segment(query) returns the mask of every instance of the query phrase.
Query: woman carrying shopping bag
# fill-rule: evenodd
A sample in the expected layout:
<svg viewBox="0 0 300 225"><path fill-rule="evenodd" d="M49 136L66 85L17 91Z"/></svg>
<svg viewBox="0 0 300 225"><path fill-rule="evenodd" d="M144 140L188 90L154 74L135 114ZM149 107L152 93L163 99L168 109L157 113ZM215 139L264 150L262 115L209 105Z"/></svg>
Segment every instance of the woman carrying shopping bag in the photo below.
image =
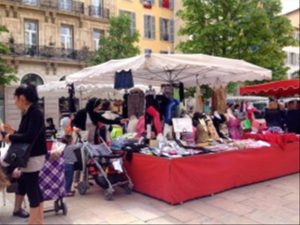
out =
<svg viewBox="0 0 300 225"><path fill-rule="evenodd" d="M26 164L25 168L15 168L14 175L19 174L17 195L16 198L16 208L20 207L25 195L28 196L30 207L30 212L28 224L44 224L43 207L43 196L39 186L39 173L43 166L45 161L45 156L47 152L45 135L44 114L39 110L37 105L38 101L38 94L35 86L29 85L20 85L15 91L14 96L15 104L22 113L22 118L18 130L16 131L9 125L4 125L5 130L7 133L4 139L5 142L10 142L12 145L17 144L29 144L29 158Z"/></svg>

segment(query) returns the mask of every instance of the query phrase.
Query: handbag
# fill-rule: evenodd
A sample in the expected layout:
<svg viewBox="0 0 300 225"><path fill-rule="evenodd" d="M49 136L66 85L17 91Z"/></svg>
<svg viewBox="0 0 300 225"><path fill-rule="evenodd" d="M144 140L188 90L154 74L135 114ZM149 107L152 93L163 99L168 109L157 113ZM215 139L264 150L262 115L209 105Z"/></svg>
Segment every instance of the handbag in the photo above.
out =
<svg viewBox="0 0 300 225"><path fill-rule="evenodd" d="M12 143L7 151L7 153L3 161L13 167L16 168L20 167L21 168L26 168L30 155L33 144L35 143L38 137L43 129L41 129L37 136L36 136L34 140L31 144L29 143Z"/></svg>

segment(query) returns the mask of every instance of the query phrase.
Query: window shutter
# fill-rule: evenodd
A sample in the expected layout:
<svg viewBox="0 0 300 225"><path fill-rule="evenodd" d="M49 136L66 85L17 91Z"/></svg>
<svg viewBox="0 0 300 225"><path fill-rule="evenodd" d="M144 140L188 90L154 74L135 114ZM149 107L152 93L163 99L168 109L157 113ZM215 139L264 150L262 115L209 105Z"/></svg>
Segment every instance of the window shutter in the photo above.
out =
<svg viewBox="0 0 300 225"><path fill-rule="evenodd" d="M144 15L144 37L147 38L147 17L148 16Z"/></svg>
<svg viewBox="0 0 300 225"><path fill-rule="evenodd" d="M155 0L152 0L152 7L155 3Z"/></svg>
<svg viewBox="0 0 300 225"><path fill-rule="evenodd" d="M163 1L164 0L159 0L159 7L162 7Z"/></svg>
<svg viewBox="0 0 300 225"><path fill-rule="evenodd" d="M151 32L152 34L151 35L152 39L155 39L155 18L153 15L151 18Z"/></svg>
<svg viewBox="0 0 300 225"><path fill-rule="evenodd" d="M132 32L134 33L136 30L136 14L135 13L131 13L132 23Z"/></svg>
<svg viewBox="0 0 300 225"><path fill-rule="evenodd" d="M174 20L169 20L170 26L170 37L169 41L174 42Z"/></svg>
<svg viewBox="0 0 300 225"><path fill-rule="evenodd" d="M143 4L144 2L144 0L140 0L140 3Z"/></svg>
<svg viewBox="0 0 300 225"><path fill-rule="evenodd" d="M163 40L163 20L164 19L160 18L160 40Z"/></svg>
<svg viewBox="0 0 300 225"><path fill-rule="evenodd" d="M174 4L175 4L174 0L169 0L169 8L170 10L174 10Z"/></svg>

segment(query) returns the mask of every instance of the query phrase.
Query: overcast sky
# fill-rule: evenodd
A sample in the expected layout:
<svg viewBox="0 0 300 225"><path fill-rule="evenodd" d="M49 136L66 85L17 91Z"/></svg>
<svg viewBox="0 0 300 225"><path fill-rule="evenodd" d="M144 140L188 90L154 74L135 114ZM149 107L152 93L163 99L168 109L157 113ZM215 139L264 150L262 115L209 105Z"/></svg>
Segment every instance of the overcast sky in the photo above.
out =
<svg viewBox="0 0 300 225"><path fill-rule="evenodd" d="M286 13L295 9L299 8L299 0L281 0L282 4L282 13Z"/></svg>

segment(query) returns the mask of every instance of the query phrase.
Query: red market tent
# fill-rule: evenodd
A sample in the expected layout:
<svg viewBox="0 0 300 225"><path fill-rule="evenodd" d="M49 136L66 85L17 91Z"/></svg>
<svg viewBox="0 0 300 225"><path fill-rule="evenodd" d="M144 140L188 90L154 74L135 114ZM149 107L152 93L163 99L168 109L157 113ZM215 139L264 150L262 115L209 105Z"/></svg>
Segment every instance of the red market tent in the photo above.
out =
<svg viewBox="0 0 300 225"><path fill-rule="evenodd" d="M243 95L261 95L279 97L290 97L296 95L300 95L300 87L299 89L300 80L283 80L279 81L276 81L262 84L249 86L245 86L240 88L240 94Z"/></svg>

